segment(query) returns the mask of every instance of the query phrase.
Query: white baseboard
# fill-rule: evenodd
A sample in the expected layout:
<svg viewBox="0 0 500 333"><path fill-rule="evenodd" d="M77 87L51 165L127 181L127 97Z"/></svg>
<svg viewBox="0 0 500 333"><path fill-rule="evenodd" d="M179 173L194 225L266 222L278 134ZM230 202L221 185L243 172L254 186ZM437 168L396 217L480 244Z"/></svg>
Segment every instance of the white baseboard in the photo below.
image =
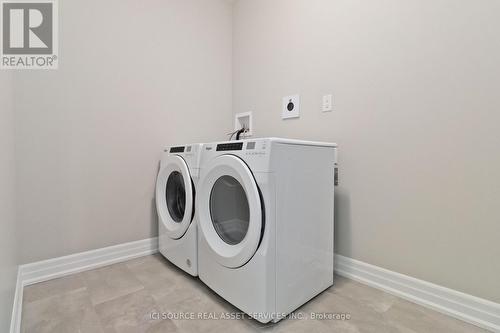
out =
<svg viewBox="0 0 500 333"><path fill-rule="evenodd" d="M22 285L20 269L18 268L17 274L17 278L15 291L13 307L11 318L10 333L20 333L21 319L22 308L23 292L23 285Z"/></svg>
<svg viewBox="0 0 500 333"><path fill-rule="evenodd" d="M496 332L500 332L500 304L450 289L388 270L340 255L335 255L335 270L337 274L385 291L394 295L478 326L482 328Z"/></svg>
<svg viewBox="0 0 500 333"><path fill-rule="evenodd" d="M31 263L19 266L18 275L10 333L20 333L23 292L23 288L29 285L61 277L72 274L105 266L156 253L158 252L158 240L157 237L148 239L121 244L104 248L88 251L57 258Z"/></svg>
<svg viewBox="0 0 500 333"><path fill-rule="evenodd" d="M84 271L93 269L147 255L158 252L158 238L151 238L122 244L79 253L62 257L41 261L20 266L21 278L24 286Z"/></svg>

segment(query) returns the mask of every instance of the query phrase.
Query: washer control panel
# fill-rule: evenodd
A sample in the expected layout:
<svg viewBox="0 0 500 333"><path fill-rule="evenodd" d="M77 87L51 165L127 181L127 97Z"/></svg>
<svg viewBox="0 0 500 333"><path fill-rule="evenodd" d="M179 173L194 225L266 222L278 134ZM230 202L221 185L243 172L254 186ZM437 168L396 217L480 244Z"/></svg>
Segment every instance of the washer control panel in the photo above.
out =
<svg viewBox="0 0 500 333"><path fill-rule="evenodd" d="M253 172L269 172L271 141L270 139L245 139L247 140L235 141L231 141L216 143L210 143L204 144L200 160L200 168L203 169L203 165L208 161L221 155L230 154L242 158L248 165Z"/></svg>
<svg viewBox="0 0 500 333"><path fill-rule="evenodd" d="M175 147L171 147L169 151L171 153L182 153L184 152L186 147L184 146L179 146Z"/></svg>
<svg viewBox="0 0 500 333"><path fill-rule="evenodd" d="M199 168L199 162L201 154L201 144L189 144L191 145L186 145L180 146L182 145L175 146L165 147L163 151L164 151L164 156L162 156L162 161L169 156L176 155L182 157L191 169L195 169Z"/></svg>

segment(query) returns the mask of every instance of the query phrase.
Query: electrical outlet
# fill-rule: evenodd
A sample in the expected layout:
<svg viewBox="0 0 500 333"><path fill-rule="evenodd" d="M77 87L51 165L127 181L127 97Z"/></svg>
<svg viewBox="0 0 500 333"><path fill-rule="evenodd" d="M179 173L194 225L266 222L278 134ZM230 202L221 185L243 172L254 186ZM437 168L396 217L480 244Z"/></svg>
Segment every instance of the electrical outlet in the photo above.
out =
<svg viewBox="0 0 500 333"><path fill-rule="evenodd" d="M332 108L333 100L333 96L330 94L326 95L324 95L322 99L322 112L328 112L332 111L333 107Z"/></svg>
<svg viewBox="0 0 500 333"><path fill-rule="evenodd" d="M290 95L292 96L287 96L283 98L282 115L282 119L295 118L301 117L300 116L300 96L298 95Z"/></svg>

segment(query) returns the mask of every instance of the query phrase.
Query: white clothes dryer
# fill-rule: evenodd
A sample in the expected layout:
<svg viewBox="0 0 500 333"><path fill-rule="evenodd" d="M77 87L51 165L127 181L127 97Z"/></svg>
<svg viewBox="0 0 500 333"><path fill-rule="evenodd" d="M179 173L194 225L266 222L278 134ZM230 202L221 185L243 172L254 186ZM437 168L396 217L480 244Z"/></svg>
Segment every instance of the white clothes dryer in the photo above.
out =
<svg viewBox="0 0 500 333"><path fill-rule="evenodd" d="M336 144L273 138L258 139L205 144L202 150L200 165L200 176L196 206L199 226L198 259L199 276L205 284L225 299L260 322L278 321L333 284L334 252L334 179L336 164Z"/></svg>
<svg viewBox="0 0 500 333"><path fill-rule="evenodd" d="M159 252L171 262L193 276L198 276L197 243L197 225L194 211L196 186L198 181L201 144L192 144L180 146L168 147L163 154L156 183L156 205L159 221Z"/></svg>

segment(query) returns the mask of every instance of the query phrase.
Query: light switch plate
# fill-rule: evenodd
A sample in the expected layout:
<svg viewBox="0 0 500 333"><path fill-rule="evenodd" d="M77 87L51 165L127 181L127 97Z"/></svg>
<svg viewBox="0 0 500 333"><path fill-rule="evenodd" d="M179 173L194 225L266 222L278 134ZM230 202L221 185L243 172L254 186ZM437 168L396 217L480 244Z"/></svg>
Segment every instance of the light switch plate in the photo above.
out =
<svg viewBox="0 0 500 333"><path fill-rule="evenodd" d="M327 94L329 95L324 95L322 101L322 112L328 112L332 111L333 107L332 106L333 102L333 98L332 94Z"/></svg>
<svg viewBox="0 0 500 333"><path fill-rule="evenodd" d="M282 113L282 119L295 118L301 117L300 116L300 96L298 95L290 95L292 96L287 96L283 98Z"/></svg>

